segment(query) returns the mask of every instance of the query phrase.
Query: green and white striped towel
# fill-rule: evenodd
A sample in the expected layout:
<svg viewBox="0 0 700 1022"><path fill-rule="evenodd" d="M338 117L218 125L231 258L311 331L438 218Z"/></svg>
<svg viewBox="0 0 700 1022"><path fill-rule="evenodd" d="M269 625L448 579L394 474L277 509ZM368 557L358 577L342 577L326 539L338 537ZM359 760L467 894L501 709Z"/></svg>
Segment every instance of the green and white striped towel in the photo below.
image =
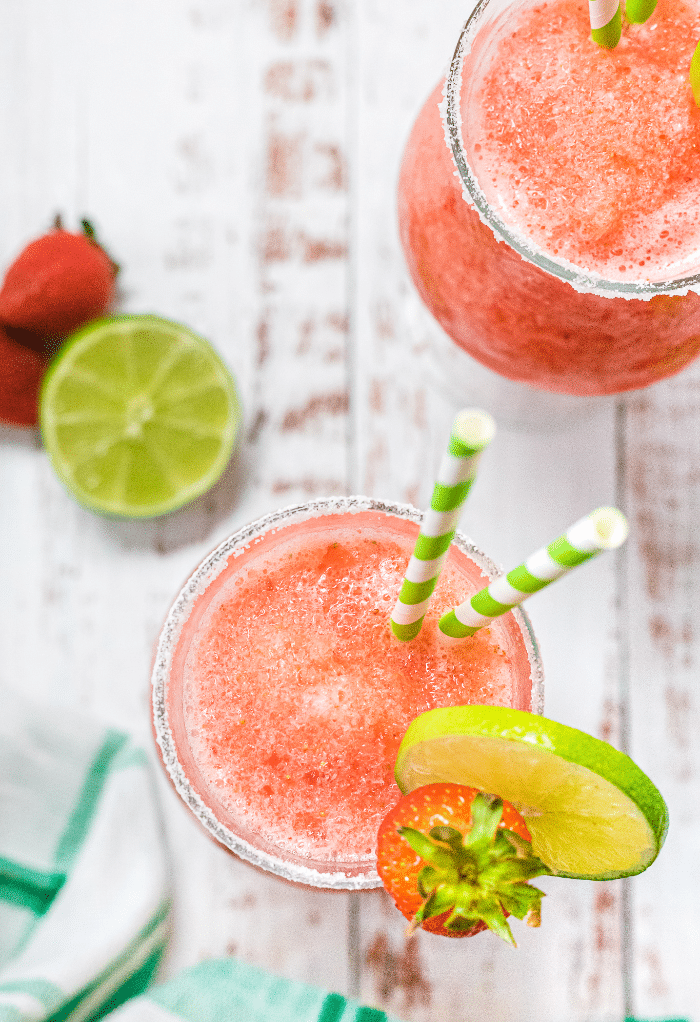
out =
<svg viewBox="0 0 700 1022"><path fill-rule="evenodd" d="M224 1022L399 1022L381 1010L361 1005L336 993L329 993L304 983L271 976L258 968L229 958L204 962L179 974L175 979L150 989L147 993L125 1004L109 1016L107 1022Z"/></svg>
<svg viewBox="0 0 700 1022"><path fill-rule="evenodd" d="M83 1022L98 1018L147 987L168 937L169 898L168 867L150 769L145 753L127 736L65 709L31 705L14 692L0 686L0 1022Z"/></svg>

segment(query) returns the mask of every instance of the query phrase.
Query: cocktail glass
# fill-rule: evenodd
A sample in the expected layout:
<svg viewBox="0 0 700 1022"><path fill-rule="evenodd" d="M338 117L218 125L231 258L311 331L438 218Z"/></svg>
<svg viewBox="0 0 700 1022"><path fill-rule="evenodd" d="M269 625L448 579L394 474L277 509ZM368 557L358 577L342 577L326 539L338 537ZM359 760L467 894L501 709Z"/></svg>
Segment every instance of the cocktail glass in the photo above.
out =
<svg viewBox="0 0 700 1022"><path fill-rule="evenodd" d="M242 859L286 879L311 886L338 889L360 889L380 886L372 849L349 855L353 833L337 834L339 853L325 857L297 854L271 832L255 831L231 809L214 782L206 778L188 730L186 706L188 686L198 684L188 665L196 638L218 604L217 598L247 572L282 550L286 556L290 540L312 541L320 535L331 547L335 538L350 526L355 534L385 542L399 542L406 550L406 562L414 545L422 515L409 505L381 503L364 497L323 499L277 511L249 524L223 541L194 571L171 606L157 644L152 679L154 729L162 760L178 793L213 838ZM509 660L510 697L506 704L541 714L543 707L543 680L540 656L529 620L518 608L494 623L493 635ZM464 581L465 591L476 590L497 574L495 565L458 531L448 559ZM381 618L390 642L401 648L396 655L409 655L411 643L400 643L390 636L389 617L393 604L390 599ZM315 638L306 634L300 636L301 664ZM388 808L399 796L399 788L389 795ZM392 774L394 749L385 770ZM270 753L267 747L259 749L261 758ZM366 806L356 806L352 811L361 814ZM401 735L410 721L401 721ZM359 596L357 628L361 628L360 615ZM368 671L366 686L372 685ZM384 786L394 788L393 779Z"/></svg>
<svg viewBox="0 0 700 1022"><path fill-rule="evenodd" d="M470 90L476 67L504 21L533 0L480 0L462 31L446 82L442 119L438 109L444 86L438 86L417 118L405 150L399 182L400 233L410 273L425 304L458 347L500 376L546 391L579 396L610 395L647 386L684 368L700 351L700 253L693 273L680 279L627 281L607 280L539 248L516 234L484 196L469 158L470 105L476 101Z"/></svg>

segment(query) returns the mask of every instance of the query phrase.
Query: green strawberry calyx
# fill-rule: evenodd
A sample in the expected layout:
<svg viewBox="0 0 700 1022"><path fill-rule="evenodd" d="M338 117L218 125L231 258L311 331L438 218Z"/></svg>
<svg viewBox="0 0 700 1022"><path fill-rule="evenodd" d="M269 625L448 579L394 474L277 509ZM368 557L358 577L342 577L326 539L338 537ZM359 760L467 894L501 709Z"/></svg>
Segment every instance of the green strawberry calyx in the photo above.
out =
<svg viewBox="0 0 700 1022"><path fill-rule="evenodd" d="M96 232L92 223L84 217L81 221L82 232L87 239L93 244L100 248L109 261L113 276L117 276L121 267L111 256L104 246L97 238Z"/></svg>
<svg viewBox="0 0 700 1022"><path fill-rule="evenodd" d="M448 825L435 826L427 835L410 827L399 827L397 831L426 863L417 876L417 886L423 902L411 921L409 933L421 926L424 920L450 912L443 924L446 929L457 931L471 930L481 922L512 946L516 944L505 915L511 914L533 926L539 926L543 892L528 882L533 877L552 873L548 867L532 853L530 842L500 826L504 805L500 798L479 793L471 805L472 825L467 835Z"/></svg>

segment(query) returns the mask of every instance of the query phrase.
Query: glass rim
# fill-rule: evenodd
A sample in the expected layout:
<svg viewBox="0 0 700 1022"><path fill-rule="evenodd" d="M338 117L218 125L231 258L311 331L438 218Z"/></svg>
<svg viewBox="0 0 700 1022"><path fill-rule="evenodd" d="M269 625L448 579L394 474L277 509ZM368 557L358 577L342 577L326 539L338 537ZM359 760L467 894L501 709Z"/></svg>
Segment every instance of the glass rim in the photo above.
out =
<svg viewBox="0 0 700 1022"><path fill-rule="evenodd" d="M218 842L245 861L287 880L313 887L340 890L357 890L381 887L374 859L359 859L355 864L328 861L326 870L317 868L322 863L309 859L317 865L302 865L297 856L285 860L282 849L275 855L254 845L217 818L216 813L200 796L181 762L171 724L168 704L170 667L184 626L197 601L208 587L227 566L229 556L237 549L244 550L251 541L280 527L314 518L358 512L374 511L420 523L425 514L408 503L385 502L362 496L324 498L288 506L255 519L228 536L201 561L191 574L172 603L159 633L151 674L153 727L162 762L176 791L197 819ZM533 713L543 714L544 680L540 651L528 616L519 606L511 611L517 623L529 663ZM452 543L492 578L502 573L495 563L458 530Z"/></svg>
<svg viewBox="0 0 700 1022"><path fill-rule="evenodd" d="M440 107L448 147L462 183L463 196L467 202L475 208L483 222L490 228L497 240L504 241L528 262L569 284L579 292L600 294L609 297L648 299L656 295L671 295L686 294L689 290L700 292L700 272L694 274L665 281L611 281L592 271L581 268L572 263L557 259L523 236L511 229L490 204L468 162L462 134L462 118L460 108L463 62L479 30L485 11L493 0L478 0L462 29L450 64L443 91L443 102Z"/></svg>

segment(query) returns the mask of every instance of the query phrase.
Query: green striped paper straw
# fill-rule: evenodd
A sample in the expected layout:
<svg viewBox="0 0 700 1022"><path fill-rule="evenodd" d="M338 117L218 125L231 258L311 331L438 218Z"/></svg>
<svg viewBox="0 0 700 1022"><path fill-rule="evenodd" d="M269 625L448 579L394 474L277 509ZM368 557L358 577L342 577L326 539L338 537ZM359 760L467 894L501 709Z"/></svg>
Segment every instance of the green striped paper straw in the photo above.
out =
<svg viewBox="0 0 700 1022"><path fill-rule="evenodd" d="M643 23L648 20L654 11L658 0L626 0L625 9L625 18L631 23Z"/></svg>
<svg viewBox="0 0 700 1022"><path fill-rule="evenodd" d="M479 456L494 436L495 424L489 413L476 409L464 409L454 419L447 452L443 456L429 509L425 514L419 533L390 622L393 634L401 641L407 641L416 637L420 631L424 617L456 529L461 509L475 477Z"/></svg>
<svg viewBox="0 0 700 1022"><path fill-rule="evenodd" d="M698 42L691 59L689 78L695 102L700 108L700 42Z"/></svg>
<svg viewBox="0 0 700 1022"><path fill-rule="evenodd" d="M602 551L614 549L621 545L628 535L628 524L623 514L615 507L604 507L594 511L574 524L561 536L529 557L526 561L505 575L499 577L469 599L443 615L439 622L439 628L445 635L457 639L472 635L495 618L505 613L534 593Z"/></svg>
<svg viewBox="0 0 700 1022"><path fill-rule="evenodd" d="M619 0L589 0L589 10L591 29L591 34L593 41L602 47L609 49L615 48L620 41L622 24Z"/></svg>

